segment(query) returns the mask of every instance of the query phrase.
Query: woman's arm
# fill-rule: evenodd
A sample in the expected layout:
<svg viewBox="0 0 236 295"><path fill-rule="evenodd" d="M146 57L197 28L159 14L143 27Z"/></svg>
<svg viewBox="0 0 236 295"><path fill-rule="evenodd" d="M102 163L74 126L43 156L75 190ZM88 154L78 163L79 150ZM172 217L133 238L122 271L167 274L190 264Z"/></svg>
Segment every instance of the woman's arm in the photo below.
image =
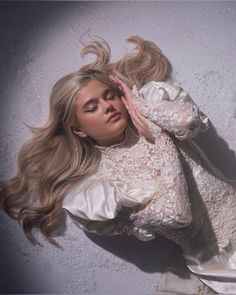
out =
<svg viewBox="0 0 236 295"><path fill-rule="evenodd" d="M151 81L143 86L139 91L135 85L132 90L132 94L134 95L134 102L142 114L151 121L170 133L174 134L175 137L181 140L190 139L196 137L201 133L205 131L209 128L208 117L203 113L185 90L181 87L163 82L159 82Z"/></svg>
<svg viewBox="0 0 236 295"><path fill-rule="evenodd" d="M142 209L133 214L132 215L135 225L140 226L148 225L149 226L157 226L162 225L173 228L178 228L188 226L192 221L191 205L189 200L187 183L186 180L178 152L172 139L165 131L162 131L156 139L154 148L155 148L157 154L160 155L158 163L153 164L154 168L159 167L158 185L159 185L157 194L150 203L149 203Z"/></svg>
<svg viewBox="0 0 236 295"><path fill-rule="evenodd" d="M149 139L153 140L155 144L156 153L161 156L158 162L160 172L159 181L160 185L159 192L160 197L151 202L143 209L132 215L137 225L141 226L145 224L151 225L151 223L158 224L163 224L172 227L182 227L191 223L192 219L191 208L188 196L188 189L178 152L171 138L163 129L151 122L141 114L134 104L132 94L128 86L122 81L117 79L113 81L119 83L125 95L122 99L128 110L131 116L132 121L142 135Z"/></svg>

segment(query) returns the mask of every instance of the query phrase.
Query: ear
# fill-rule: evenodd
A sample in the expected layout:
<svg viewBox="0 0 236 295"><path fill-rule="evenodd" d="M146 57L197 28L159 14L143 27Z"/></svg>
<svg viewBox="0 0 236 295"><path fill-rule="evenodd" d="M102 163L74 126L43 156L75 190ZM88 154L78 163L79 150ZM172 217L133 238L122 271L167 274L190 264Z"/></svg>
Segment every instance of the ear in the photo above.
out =
<svg viewBox="0 0 236 295"><path fill-rule="evenodd" d="M84 137L83 138L87 137L87 134L79 129L74 127L71 127L72 132L76 134L80 137Z"/></svg>

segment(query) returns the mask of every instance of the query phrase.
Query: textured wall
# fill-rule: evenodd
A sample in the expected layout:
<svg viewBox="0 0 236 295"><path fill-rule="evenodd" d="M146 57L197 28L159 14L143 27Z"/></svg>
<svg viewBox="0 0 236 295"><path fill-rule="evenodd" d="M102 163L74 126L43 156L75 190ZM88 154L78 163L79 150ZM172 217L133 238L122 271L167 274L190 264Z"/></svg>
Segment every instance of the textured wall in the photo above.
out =
<svg viewBox="0 0 236 295"><path fill-rule="evenodd" d="M202 110L211 120L210 130L196 139L212 161L228 178L236 178L236 87L235 83L236 71L236 2L168 2L99 2L0 2L1 50L0 85L1 89L0 126L0 134L1 178L13 176L16 170L16 155L21 145L31 135L23 122L39 126L47 117L49 92L52 86L61 76L78 68L90 59L82 61L79 56L80 45L79 38L87 32L100 36L107 40L111 45L114 60L124 53L127 45L124 40L132 35L138 35L156 42L170 60L177 78ZM63 249L57 249L45 242L39 234L36 234L44 247L33 246L26 239L17 223L0 212L0 293L35 293L120 294L147 294L154 293L158 279L158 274L165 266L173 249L173 243L161 238L148 242L139 242L135 238L121 237L114 238L87 236L67 220L67 231L57 239Z"/></svg>

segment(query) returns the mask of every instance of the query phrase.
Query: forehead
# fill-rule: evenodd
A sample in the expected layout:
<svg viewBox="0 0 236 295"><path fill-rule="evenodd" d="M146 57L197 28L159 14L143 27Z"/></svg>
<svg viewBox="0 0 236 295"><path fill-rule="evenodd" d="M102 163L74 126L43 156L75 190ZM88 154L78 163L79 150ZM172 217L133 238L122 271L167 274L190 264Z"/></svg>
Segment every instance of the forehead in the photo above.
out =
<svg viewBox="0 0 236 295"><path fill-rule="evenodd" d="M101 95L102 91L110 87L107 85L95 79L93 79L91 80L79 90L77 97L76 103L77 107L81 107L85 102L92 98L98 97Z"/></svg>

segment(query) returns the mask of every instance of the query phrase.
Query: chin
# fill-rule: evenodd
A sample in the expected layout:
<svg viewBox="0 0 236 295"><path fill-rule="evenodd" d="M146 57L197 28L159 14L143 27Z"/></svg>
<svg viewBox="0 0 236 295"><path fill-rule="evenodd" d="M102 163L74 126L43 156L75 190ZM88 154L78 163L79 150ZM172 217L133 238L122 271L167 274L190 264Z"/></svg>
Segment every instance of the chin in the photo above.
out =
<svg viewBox="0 0 236 295"><path fill-rule="evenodd" d="M114 135L118 135L124 132L128 124L128 121L126 119L122 118L120 120L114 123L113 124L112 128L110 130L111 134Z"/></svg>
<svg viewBox="0 0 236 295"><path fill-rule="evenodd" d="M125 129L127 127L128 123L128 119L127 118L123 118L123 117L118 121L117 122L118 124L117 125L121 126L119 127Z"/></svg>

